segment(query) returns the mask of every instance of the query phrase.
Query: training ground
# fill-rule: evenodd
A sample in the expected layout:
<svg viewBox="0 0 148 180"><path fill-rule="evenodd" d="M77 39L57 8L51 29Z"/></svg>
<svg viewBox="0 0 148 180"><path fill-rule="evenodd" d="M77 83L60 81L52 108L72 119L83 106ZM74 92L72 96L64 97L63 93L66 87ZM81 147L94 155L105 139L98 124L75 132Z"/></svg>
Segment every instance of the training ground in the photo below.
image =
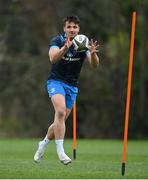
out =
<svg viewBox="0 0 148 180"><path fill-rule="evenodd" d="M67 166L65 166L59 162L57 156L54 141L49 144L48 148L42 161L39 165L33 162L33 157L36 150L39 139L14 139L10 140L4 139L0 139L0 178L3 179L7 178L8 179L47 179L105 179L120 179L124 179L121 175L122 146L122 141L112 140L77 140L77 158L72 163ZM127 150L127 155L126 170L124 178L127 179L141 179L148 178L148 141L142 141L128 141ZM65 150L70 157L73 158L72 144L72 140L65 140L65 145L64 143Z"/></svg>

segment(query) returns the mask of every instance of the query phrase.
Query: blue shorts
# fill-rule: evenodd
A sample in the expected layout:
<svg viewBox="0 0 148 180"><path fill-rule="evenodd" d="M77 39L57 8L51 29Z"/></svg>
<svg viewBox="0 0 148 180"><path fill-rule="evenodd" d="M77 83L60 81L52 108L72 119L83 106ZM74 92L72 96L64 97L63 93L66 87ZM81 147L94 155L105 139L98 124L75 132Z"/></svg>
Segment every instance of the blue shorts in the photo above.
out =
<svg viewBox="0 0 148 180"><path fill-rule="evenodd" d="M48 80L47 83L47 88L49 96L50 97L54 96L56 94L60 94L64 96L65 98L66 104L66 108L71 109L72 109L73 106L76 99L76 97L78 93L78 88L73 86L71 86L61 81L50 79L52 80Z"/></svg>

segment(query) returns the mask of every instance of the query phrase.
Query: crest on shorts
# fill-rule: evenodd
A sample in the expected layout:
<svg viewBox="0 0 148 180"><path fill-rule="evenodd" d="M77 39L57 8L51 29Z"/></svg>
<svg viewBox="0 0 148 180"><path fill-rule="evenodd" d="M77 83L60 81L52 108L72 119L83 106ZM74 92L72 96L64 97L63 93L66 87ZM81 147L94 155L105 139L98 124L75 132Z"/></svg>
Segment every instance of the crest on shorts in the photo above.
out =
<svg viewBox="0 0 148 180"><path fill-rule="evenodd" d="M55 92L55 88L51 88L49 92L50 93L54 93Z"/></svg>

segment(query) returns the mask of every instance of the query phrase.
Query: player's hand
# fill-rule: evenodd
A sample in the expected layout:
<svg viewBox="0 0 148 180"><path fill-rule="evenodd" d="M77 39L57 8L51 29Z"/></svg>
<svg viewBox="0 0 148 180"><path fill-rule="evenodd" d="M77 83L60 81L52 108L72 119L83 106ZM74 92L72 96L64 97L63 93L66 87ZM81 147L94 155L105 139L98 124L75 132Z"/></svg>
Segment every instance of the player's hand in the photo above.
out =
<svg viewBox="0 0 148 180"><path fill-rule="evenodd" d="M90 44L88 48L90 52L92 55L98 52L98 49L97 48L99 47L99 43L98 45L97 41L95 41L92 39L91 38Z"/></svg>
<svg viewBox="0 0 148 180"><path fill-rule="evenodd" d="M66 40L64 47L67 49L69 49L72 44L72 40L71 42L70 38L69 36Z"/></svg>

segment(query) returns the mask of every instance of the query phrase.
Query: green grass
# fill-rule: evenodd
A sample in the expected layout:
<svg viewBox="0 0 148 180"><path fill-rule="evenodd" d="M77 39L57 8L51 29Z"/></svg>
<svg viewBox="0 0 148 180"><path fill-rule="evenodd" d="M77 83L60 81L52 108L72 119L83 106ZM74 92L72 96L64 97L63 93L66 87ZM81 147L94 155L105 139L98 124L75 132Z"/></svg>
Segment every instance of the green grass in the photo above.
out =
<svg viewBox="0 0 148 180"><path fill-rule="evenodd" d="M36 151L38 139L31 140L23 139L18 139L6 140L0 139L0 178L3 179L7 178L8 179L12 178L17 179L55 179L93 179L113 178L114 179L129 179L127 178L139 179L148 178L148 141L129 141L127 148L127 154L126 173L124 177L121 176L122 141L106 140L77 140L77 159L73 161L70 165L66 166L62 165L58 160L55 149L55 143L53 142L49 145L44 157L43 161L39 164L34 163L33 160L34 152ZM64 145L67 153L72 158L72 140L66 140Z"/></svg>

